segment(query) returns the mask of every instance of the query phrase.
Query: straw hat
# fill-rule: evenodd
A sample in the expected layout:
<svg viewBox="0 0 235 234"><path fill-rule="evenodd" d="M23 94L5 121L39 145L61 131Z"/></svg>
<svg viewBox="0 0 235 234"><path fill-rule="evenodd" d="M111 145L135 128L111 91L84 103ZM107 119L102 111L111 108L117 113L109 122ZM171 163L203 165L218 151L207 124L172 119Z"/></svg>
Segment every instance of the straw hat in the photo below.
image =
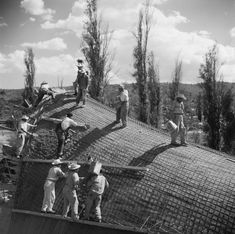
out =
<svg viewBox="0 0 235 234"><path fill-rule="evenodd" d="M178 98L185 100L187 100L185 96L182 94L178 94L176 97L176 99L180 99Z"/></svg>
<svg viewBox="0 0 235 234"><path fill-rule="evenodd" d="M30 118L28 116L24 115L20 118L23 120L28 120Z"/></svg>
<svg viewBox="0 0 235 234"><path fill-rule="evenodd" d="M62 163L60 159L55 159L57 160L53 160L52 165L58 165L62 164Z"/></svg>
<svg viewBox="0 0 235 234"><path fill-rule="evenodd" d="M44 81L41 83L41 85L48 84L48 82Z"/></svg>
<svg viewBox="0 0 235 234"><path fill-rule="evenodd" d="M68 165L68 169L71 170L75 170L81 168L79 167L81 166L76 163L70 163L72 164Z"/></svg>

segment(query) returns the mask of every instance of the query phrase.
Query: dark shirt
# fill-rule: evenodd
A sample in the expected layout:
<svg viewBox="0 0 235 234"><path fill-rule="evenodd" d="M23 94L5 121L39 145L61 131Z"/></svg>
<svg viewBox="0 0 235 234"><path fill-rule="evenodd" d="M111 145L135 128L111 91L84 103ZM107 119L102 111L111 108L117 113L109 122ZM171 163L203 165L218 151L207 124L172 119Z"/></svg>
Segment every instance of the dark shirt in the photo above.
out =
<svg viewBox="0 0 235 234"><path fill-rule="evenodd" d="M80 89L86 89L88 86L88 77L85 73L85 71L82 71L78 70L77 77L77 82L78 84Z"/></svg>

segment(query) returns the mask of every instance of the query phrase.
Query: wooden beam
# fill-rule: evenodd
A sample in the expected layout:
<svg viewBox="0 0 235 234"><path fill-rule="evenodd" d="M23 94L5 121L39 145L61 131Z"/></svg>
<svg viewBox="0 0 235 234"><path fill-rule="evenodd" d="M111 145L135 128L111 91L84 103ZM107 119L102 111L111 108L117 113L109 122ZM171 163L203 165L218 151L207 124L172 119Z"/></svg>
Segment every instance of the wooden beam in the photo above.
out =
<svg viewBox="0 0 235 234"><path fill-rule="evenodd" d="M103 167L106 168L116 168L125 170L142 171L149 171L149 169L145 167L126 166L115 164L111 164L103 163L101 162ZM52 163L53 160L39 159L32 159L26 158L22 160L24 161L22 162L26 162L41 163ZM82 161L70 160L64 160L62 161L65 165L66 164L70 163L75 162L81 165L85 165L89 163Z"/></svg>
<svg viewBox="0 0 235 234"><path fill-rule="evenodd" d="M141 230L138 228L125 226L121 226L113 224L105 223L101 223L89 221L83 220L73 220L70 218L64 218L60 215L54 214L41 213L32 211L15 209L12 209L12 213L23 214L33 216L43 217L50 218L54 219L67 221L75 223L80 223L96 227L102 227L106 228L119 230L126 231L132 231L136 233L145 233L147 234L146 230Z"/></svg>

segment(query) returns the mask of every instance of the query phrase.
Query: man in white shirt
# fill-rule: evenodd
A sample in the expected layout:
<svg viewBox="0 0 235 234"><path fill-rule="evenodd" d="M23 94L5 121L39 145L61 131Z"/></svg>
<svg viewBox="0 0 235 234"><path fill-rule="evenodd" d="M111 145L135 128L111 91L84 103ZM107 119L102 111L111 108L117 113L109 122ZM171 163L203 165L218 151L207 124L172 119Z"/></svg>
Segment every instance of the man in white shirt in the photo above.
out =
<svg viewBox="0 0 235 234"><path fill-rule="evenodd" d="M127 126L127 117L129 106L129 99L128 90L124 89L124 87L125 86L121 85L119 87L119 92L118 101L116 109L116 119L115 123L117 124L120 123L120 119L122 122L122 126L125 127Z"/></svg>
<svg viewBox="0 0 235 234"><path fill-rule="evenodd" d="M29 136L35 136L32 133L28 132L28 128L31 127L35 127L38 125L33 125L28 123L29 117L25 115L23 115L20 122L19 121L17 132L17 147L16 154L17 158L20 158L26 141L26 137Z"/></svg>
<svg viewBox="0 0 235 234"><path fill-rule="evenodd" d="M181 145L186 146L187 146L186 139L186 129L184 125L184 118L183 120L184 112L184 105L183 101L187 100L186 99L186 97L182 94L180 94L176 96L176 99L174 103L173 110L173 120L176 125L177 125L177 129L171 133L171 145L177 146L178 144L176 141L176 140L179 134L180 135Z"/></svg>
<svg viewBox="0 0 235 234"><path fill-rule="evenodd" d="M57 159L52 162L53 167L50 168L47 178L44 184L44 195L43 202L41 210L41 212L46 213L55 213L55 211L53 209L54 204L55 200L55 184L59 178L63 178L66 177L65 173L61 170L61 166L62 162L58 159Z"/></svg>
<svg viewBox="0 0 235 234"><path fill-rule="evenodd" d="M68 113L64 119L63 118L62 122L57 125L56 132L58 140L58 146L57 151L58 157L61 157L63 154L65 144L68 139L69 131L71 127L84 127L86 131L87 127L87 125L82 123L78 123L71 119L71 118L73 115L72 113Z"/></svg>

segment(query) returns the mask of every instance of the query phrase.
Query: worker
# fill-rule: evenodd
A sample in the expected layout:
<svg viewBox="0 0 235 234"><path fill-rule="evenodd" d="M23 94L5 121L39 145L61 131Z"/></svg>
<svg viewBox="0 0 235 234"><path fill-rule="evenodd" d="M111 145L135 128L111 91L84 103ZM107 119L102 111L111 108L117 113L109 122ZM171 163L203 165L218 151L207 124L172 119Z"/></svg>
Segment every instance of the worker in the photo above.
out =
<svg viewBox="0 0 235 234"><path fill-rule="evenodd" d="M17 145L16 154L17 158L20 158L22 156L22 152L27 139L27 136L37 136L37 134L30 133L28 130L30 127L37 127L37 125L35 125L28 123L29 117L25 115L24 114L21 118L21 121L19 121L17 129Z"/></svg>
<svg viewBox="0 0 235 234"><path fill-rule="evenodd" d="M88 75L89 75L88 71L85 70L83 65L83 61L82 59L78 59L77 61L78 63L77 68L78 66L77 78L74 83L75 93L76 95L77 93L76 104L76 105L80 105L79 104L81 100L83 101L83 105L80 107L85 107L86 101L86 96L88 89L89 80ZM78 86L78 90L77 92L77 88Z"/></svg>
<svg viewBox="0 0 235 234"><path fill-rule="evenodd" d="M91 215L92 209L94 209L95 213L94 221L101 222L102 220L101 211L101 207L102 196L105 190L105 189L109 187L109 184L106 178L102 173L102 169L101 169L99 174L93 174L90 178L87 183L88 193L85 208L84 220L89 220Z"/></svg>
<svg viewBox="0 0 235 234"><path fill-rule="evenodd" d="M61 159L57 159L52 162L52 166L53 165L50 169L48 175L44 184L44 195L43 202L41 210L41 212L46 213L55 213L55 211L53 209L54 204L55 200L55 184L59 178L63 178L67 176L66 175L61 169L61 164L63 163L59 160Z"/></svg>
<svg viewBox="0 0 235 234"><path fill-rule="evenodd" d="M34 105L34 107L37 107L38 105L42 100L44 96L44 95L48 95L52 97L54 100L55 98L55 92L50 88L48 83L45 81L43 81L40 86L38 93L38 97Z"/></svg>
<svg viewBox="0 0 235 234"><path fill-rule="evenodd" d="M180 135L181 145L183 146L187 146L186 139L186 129L184 125L184 121L183 117L184 113L184 105L183 101L187 100L186 99L186 97L182 94L178 94L176 97L176 99L173 106L173 120L177 127L175 131L172 131L171 136L171 145L177 146L179 145L176 141L176 140L179 134Z"/></svg>
<svg viewBox="0 0 235 234"><path fill-rule="evenodd" d="M66 180L65 185L63 189L63 196L64 200L63 207L63 211L62 215L65 219L67 216L70 208L71 206L71 216L73 220L77 220L79 219L78 210L78 206L79 204L76 191L77 191L79 183L78 169L81 168L79 167L81 166L76 163L70 163L72 164L68 165L68 174Z"/></svg>
<svg viewBox="0 0 235 234"><path fill-rule="evenodd" d="M58 144L57 153L58 157L61 157L63 154L65 144L68 142L69 131L71 128L72 127L82 127L86 130L88 127L88 125L82 123L78 123L71 119L73 115L72 113L68 113L64 119L63 119L61 123L58 124L56 128L56 132L58 140Z"/></svg>
<svg viewBox="0 0 235 234"><path fill-rule="evenodd" d="M119 96L117 97L116 110L116 119L115 123L117 124L120 123L120 119L122 122L122 127L126 127L127 125L127 117L129 106L129 99L128 90L124 89L124 86L122 85L120 85L118 89L119 93Z"/></svg>

